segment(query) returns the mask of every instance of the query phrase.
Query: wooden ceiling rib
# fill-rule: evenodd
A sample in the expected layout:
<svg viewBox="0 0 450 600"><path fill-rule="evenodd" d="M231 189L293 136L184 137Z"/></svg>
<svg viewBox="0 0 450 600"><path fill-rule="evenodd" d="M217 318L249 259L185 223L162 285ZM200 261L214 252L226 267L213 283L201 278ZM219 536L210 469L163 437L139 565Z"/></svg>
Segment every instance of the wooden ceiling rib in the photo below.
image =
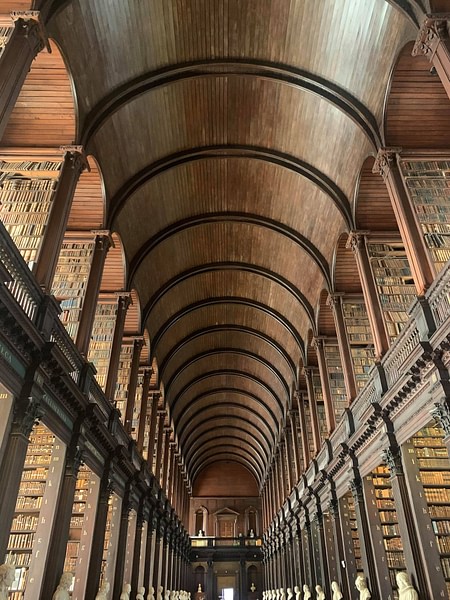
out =
<svg viewBox="0 0 450 600"><path fill-rule="evenodd" d="M392 229L393 217L388 198L366 160L381 142L384 100L392 67L404 45L416 38L413 5L383 0L290 1L194 0L71 0L54 7L47 29L64 53L76 89L78 112L77 133L97 165L81 178L69 224L74 231L110 227L117 243L109 252L102 281L103 291L136 290L136 299L127 316L126 333L149 332L140 363L153 365L152 388L162 390L161 408L165 402L191 478L225 456L250 470L262 485L293 390L305 388L301 365L318 363L310 344L313 335L334 335L334 321L325 300L329 289L360 291L353 257L345 247L346 234L356 226L368 228L377 214L376 229ZM404 112L415 115L410 97L416 81L425 95L431 92L444 124L443 101L434 83L428 87L420 59L409 81L405 77L411 61L403 51L395 73L385 119L389 140L399 134ZM30 82L40 74L37 63L30 74ZM66 106L56 87L54 102ZM86 216L79 210L91 200ZM428 120L433 143L439 143Z"/></svg>

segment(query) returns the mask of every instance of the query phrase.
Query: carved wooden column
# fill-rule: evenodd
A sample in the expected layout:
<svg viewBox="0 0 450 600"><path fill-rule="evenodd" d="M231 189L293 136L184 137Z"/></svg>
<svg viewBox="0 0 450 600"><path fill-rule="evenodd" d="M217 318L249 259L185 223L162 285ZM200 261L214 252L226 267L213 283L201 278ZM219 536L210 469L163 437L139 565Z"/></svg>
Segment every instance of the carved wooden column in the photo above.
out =
<svg viewBox="0 0 450 600"><path fill-rule="evenodd" d="M361 232L350 232L346 245L347 248L351 248L355 255L358 270L369 321L373 337L376 357L378 360L382 357L389 347L389 337L385 325L383 313L374 279L372 273L364 236Z"/></svg>
<svg viewBox="0 0 450 600"><path fill-rule="evenodd" d="M160 396L160 392L152 392L152 402L150 419L149 442L147 462L149 467L152 472L153 468L154 457L156 457L157 449L157 443L155 439L156 435L156 429L158 421L158 405Z"/></svg>
<svg viewBox="0 0 450 600"><path fill-rule="evenodd" d="M152 370L151 368L144 368L142 391L140 414L138 429L137 442L137 446L138 452L142 454L143 450L144 442L145 432L147 421L147 412L149 389Z"/></svg>
<svg viewBox="0 0 450 600"><path fill-rule="evenodd" d="M127 397L127 402L124 423L124 427L126 432L131 436L136 392L139 372L139 365L142 348L144 344L144 339L140 337L134 339L131 365Z"/></svg>
<svg viewBox="0 0 450 600"><path fill-rule="evenodd" d="M161 486L167 498L168 494L168 471L170 456L170 429L165 427L164 432L164 448L162 460Z"/></svg>
<svg viewBox="0 0 450 600"><path fill-rule="evenodd" d="M295 475L295 463L293 455L293 450L291 438L291 433L289 425L284 429L284 441L285 459L287 467L287 471L288 479L287 484L288 490L288 494L290 494L296 482Z"/></svg>
<svg viewBox="0 0 450 600"><path fill-rule="evenodd" d="M142 502L138 510L136 528L134 543L133 560L131 576L131 593L130 597L135 597L137 593L141 561L141 544L144 521L144 517L143 513L144 507Z"/></svg>
<svg viewBox="0 0 450 600"><path fill-rule="evenodd" d="M126 316L127 311L131 303L131 296L129 292L121 292L118 296L118 302L116 318L110 357L107 378L105 388L105 395L111 403L114 403L119 364Z"/></svg>
<svg viewBox="0 0 450 600"><path fill-rule="evenodd" d="M86 598L95 597L99 587L104 546L104 542L107 522L109 499L113 491L112 479L112 471L111 467L107 467L104 472L100 485L99 499L96 513L93 538L86 588Z"/></svg>
<svg viewBox="0 0 450 600"><path fill-rule="evenodd" d="M164 431L165 411L158 411L158 432L156 448L156 460L155 471L154 475L157 482L160 483L161 472L163 451L163 439Z"/></svg>
<svg viewBox="0 0 450 600"><path fill-rule="evenodd" d="M296 565L296 584L300 586L306 582L306 578L304 561L304 557L302 539L302 533L300 523L300 521L297 516L296 521L296 530L295 532L296 536L295 543Z"/></svg>
<svg viewBox="0 0 450 600"><path fill-rule="evenodd" d="M279 467L280 485L282 492L282 504L284 504L285 499L290 491L289 479L289 475L285 477L289 470L286 461L285 446L285 442L282 438L279 443L279 451L278 455L279 459ZM289 485L289 490L287 489Z"/></svg>
<svg viewBox="0 0 450 600"><path fill-rule="evenodd" d="M424 20L418 34L412 53L413 56L423 55L427 57L439 76L447 94L450 99L450 59L449 42L448 21L450 18L450 14L430 14L425 16Z"/></svg>
<svg viewBox="0 0 450 600"><path fill-rule="evenodd" d="M305 367L304 372L306 380L308 394L309 404L309 410L311 421L313 440L315 455L319 453L321 447L321 443L317 407L314 391L313 382L313 373L311 367Z"/></svg>
<svg viewBox="0 0 450 600"><path fill-rule="evenodd" d="M295 484L299 481L301 473L301 464L300 459L299 444L297 434L297 411L291 410L288 415L289 424L291 432L291 436L293 452L293 457L295 480Z"/></svg>
<svg viewBox="0 0 450 600"><path fill-rule="evenodd" d="M95 244L87 286L76 339L76 345L79 351L85 356L87 356L91 337L92 329L95 317L95 312L102 278L103 270L108 250L111 246L112 240L108 231L98 231L95 240Z"/></svg>
<svg viewBox="0 0 450 600"><path fill-rule="evenodd" d="M317 357L324 404L328 435L334 430L336 425L334 408L332 400L327 367L325 358L324 347L324 342L323 338L315 337L312 342L313 346L316 350Z"/></svg>
<svg viewBox="0 0 450 600"><path fill-rule="evenodd" d="M378 173L382 176L387 188L411 269L418 295L423 295L434 280L435 272L425 241L412 204L403 182L397 160L397 154L401 152L399 148L381 148L378 153L373 169L373 173Z"/></svg>
<svg viewBox="0 0 450 600"><path fill-rule="evenodd" d="M34 275L38 283L48 294L51 289L66 228L76 188L81 174L88 165L82 146L67 146L60 148L64 153L64 160L52 202L48 221L40 248Z"/></svg>
<svg viewBox="0 0 450 600"><path fill-rule="evenodd" d="M79 423L66 452L65 467L59 495L54 524L49 543L48 559L41 589L41 599L44 600L51 597L56 588L63 571L66 551L67 541L69 537L69 532L78 473L81 464L84 441L84 434L83 425Z"/></svg>
<svg viewBox="0 0 450 600"><path fill-rule="evenodd" d="M150 510L147 530L146 547L145 553L146 557L144 567L144 574L143 585L146 589L146 593L149 593L150 588L153 584L153 574L154 562L156 539L154 516L153 514L154 510L153 506Z"/></svg>
<svg viewBox="0 0 450 600"><path fill-rule="evenodd" d="M47 36L38 11L14 11L11 16L15 21L14 27L0 59L0 138L3 137L10 115L14 107L33 60L37 55L48 43Z"/></svg>
<svg viewBox="0 0 450 600"><path fill-rule="evenodd" d="M351 588L349 584L348 569L345 556L341 518L339 502L334 491L331 491L331 500L328 507L331 519L331 523L336 550L336 568L338 575L336 579L340 584L342 592L344 597L351 597L350 589L353 590L354 583L353 582L356 578L356 569L350 578L352 579Z"/></svg>
<svg viewBox="0 0 450 600"><path fill-rule="evenodd" d="M16 401L13 407L13 419L0 470L0 511L2 523L0 530L0 556L5 557L10 531L10 526L12 522L24 464L28 446L30 434L34 425L44 415L39 401L28 395L31 391L33 383L34 367L31 380L24 385L24 395Z"/></svg>
<svg viewBox="0 0 450 600"><path fill-rule="evenodd" d="M275 514L277 513L282 504L281 497L281 492L279 482L279 470L278 465L277 454L274 458L273 465L272 476L276 502L275 503Z"/></svg>
<svg viewBox="0 0 450 600"><path fill-rule="evenodd" d="M316 576L316 580L323 588L327 597L331 597L331 588L329 582L329 575L330 569L327 560L327 546L324 529L324 517L319 503L317 506L317 511L314 519L314 523L317 537L317 543L316 550L317 556L318 572L320 569L320 580L317 572Z"/></svg>
<svg viewBox="0 0 450 600"><path fill-rule="evenodd" d="M115 570L114 583L112 598L112 600L120 600L120 596L122 591L124 574L126 550L127 546L127 541L128 527L131 508L130 495L130 490L127 489L123 500L121 514L120 525L118 539L118 546Z"/></svg>
<svg viewBox="0 0 450 600"><path fill-rule="evenodd" d="M431 545L430 552L427 558L427 553L418 534L415 523L416 519L409 494L403 464L401 450L395 441L391 441L391 446L383 452L383 458L389 469L391 476L390 480L395 501L395 505L400 529L406 565L413 578L420 597L426 600L432 600L439 597L444 583L434 569L439 562L439 556ZM426 502L422 508L426 511Z"/></svg>
<svg viewBox="0 0 450 600"><path fill-rule="evenodd" d="M333 313L339 349L343 370L344 379L347 395L348 405L356 398L358 392L357 387L350 347L346 331L342 305L342 294L329 294L327 302Z"/></svg>
<svg viewBox="0 0 450 600"><path fill-rule="evenodd" d="M298 409L300 425L301 433L301 437L303 453L304 463L304 469L306 470L311 460L306 425L306 418L304 404L303 395L299 392L297 392L298 396Z"/></svg>

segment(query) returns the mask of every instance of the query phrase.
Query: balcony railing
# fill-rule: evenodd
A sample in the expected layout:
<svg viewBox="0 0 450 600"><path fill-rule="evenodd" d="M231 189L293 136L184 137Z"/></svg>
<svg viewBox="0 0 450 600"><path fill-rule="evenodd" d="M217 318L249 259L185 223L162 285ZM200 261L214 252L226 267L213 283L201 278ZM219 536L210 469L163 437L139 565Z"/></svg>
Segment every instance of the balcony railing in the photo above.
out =
<svg viewBox="0 0 450 600"><path fill-rule="evenodd" d="M243 536L227 538L222 537L204 536L191 536L191 547L196 548L239 547L262 547L262 538L258 537L247 537Z"/></svg>

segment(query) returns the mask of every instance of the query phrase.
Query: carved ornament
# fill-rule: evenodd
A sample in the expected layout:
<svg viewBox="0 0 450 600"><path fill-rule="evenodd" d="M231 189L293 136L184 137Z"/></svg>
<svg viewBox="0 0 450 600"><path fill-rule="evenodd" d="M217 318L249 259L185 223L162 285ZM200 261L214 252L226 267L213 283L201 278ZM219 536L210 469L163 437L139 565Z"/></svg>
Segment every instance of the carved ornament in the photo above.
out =
<svg viewBox="0 0 450 600"><path fill-rule="evenodd" d="M431 414L440 424L445 433L446 436L450 436L450 406L446 403L435 403L434 407L435 408L431 410Z"/></svg>
<svg viewBox="0 0 450 600"><path fill-rule="evenodd" d="M450 18L450 14L437 14L435 15L426 15L426 16L418 33L412 52L412 56L417 56L421 55L425 56L431 61L435 54L441 40L448 38L448 33L447 22Z"/></svg>
<svg viewBox="0 0 450 600"><path fill-rule="evenodd" d="M403 474L403 467L400 448L397 446L393 446L383 451L383 460L386 464L392 476L397 476Z"/></svg>
<svg viewBox="0 0 450 600"><path fill-rule="evenodd" d="M350 231L348 235L348 238L346 242L346 248L352 250L356 255L364 245L364 236L362 232Z"/></svg>
<svg viewBox="0 0 450 600"><path fill-rule="evenodd" d="M15 24L16 29L19 28L20 34L26 38L30 44L31 48L37 55L45 46L50 53L51 50L46 31L43 23L41 19L40 12L31 10L27 11L11 11L11 17Z"/></svg>
<svg viewBox="0 0 450 600"><path fill-rule="evenodd" d="M37 424L44 414L44 410L39 400L32 397L29 397L25 402L21 402L14 408L14 425L13 423L14 432L19 433L28 438L34 425Z"/></svg>
<svg viewBox="0 0 450 600"><path fill-rule="evenodd" d="M355 503L361 503L364 501L363 492L363 488L361 479L359 477L350 481L350 490L354 499Z"/></svg>
<svg viewBox="0 0 450 600"><path fill-rule="evenodd" d="M391 165L395 162L396 156L401 150L401 148L380 148L377 155L372 171L375 174L379 174L385 179L387 178L391 169Z"/></svg>

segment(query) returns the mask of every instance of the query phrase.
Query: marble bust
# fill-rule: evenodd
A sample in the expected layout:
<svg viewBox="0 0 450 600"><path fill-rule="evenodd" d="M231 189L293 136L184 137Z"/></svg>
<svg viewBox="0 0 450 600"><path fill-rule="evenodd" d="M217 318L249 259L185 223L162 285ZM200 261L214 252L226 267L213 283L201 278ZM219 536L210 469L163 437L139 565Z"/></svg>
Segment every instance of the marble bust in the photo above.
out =
<svg viewBox="0 0 450 600"><path fill-rule="evenodd" d="M316 585L315 589L316 593L317 600L325 600L325 594L321 586L322 585Z"/></svg>
<svg viewBox="0 0 450 600"><path fill-rule="evenodd" d="M120 596L120 600L130 600L131 586L130 584L126 583L124 584L123 585L122 592Z"/></svg>
<svg viewBox="0 0 450 600"><path fill-rule="evenodd" d="M0 600L7 600L9 595L8 590L14 580L15 576L15 569L13 565L7 563L0 565Z"/></svg>
<svg viewBox="0 0 450 600"><path fill-rule="evenodd" d="M333 593L332 600L341 600L343 599L343 595L340 589L338 582L334 581L333 581L331 585L331 588Z"/></svg>
<svg viewBox="0 0 450 600"><path fill-rule="evenodd" d="M58 586L53 595L52 600L70 600L69 590L72 584L73 578L73 574L70 572L64 572L61 576Z"/></svg>
<svg viewBox="0 0 450 600"><path fill-rule="evenodd" d="M140 587L137 592L136 599L137 600L145 600L145 596L144 598L145 592L145 587Z"/></svg>
<svg viewBox="0 0 450 600"><path fill-rule="evenodd" d="M311 592L309 586L306 584L305 583L303 587L304 599L302 600L310 600L311 598Z"/></svg>
<svg viewBox="0 0 450 600"><path fill-rule="evenodd" d="M299 586L295 586L294 589L295 596L295 600L301 600L301 592Z"/></svg>
<svg viewBox="0 0 450 600"><path fill-rule="evenodd" d="M96 596L95 600L108 600L108 594L110 590L110 586L109 582L103 582Z"/></svg>
<svg viewBox="0 0 450 600"><path fill-rule="evenodd" d="M368 588L367 587L366 579L363 575L359 575L356 579L355 584L356 588L360 593L360 600L367 600L371 598L371 594Z"/></svg>
<svg viewBox="0 0 450 600"><path fill-rule="evenodd" d="M147 600L154 600L154 588L155 587L151 586L148 593L147 598Z"/></svg>
<svg viewBox="0 0 450 600"><path fill-rule="evenodd" d="M398 588L399 600L418 600L419 597L417 592L411 583L409 575L405 572L398 572L396 575L396 581Z"/></svg>
<svg viewBox="0 0 450 600"><path fill-rule="evenodd" d="M293 592L291 587L287 588L287 600L292 600L293 596Z"/></svg>

